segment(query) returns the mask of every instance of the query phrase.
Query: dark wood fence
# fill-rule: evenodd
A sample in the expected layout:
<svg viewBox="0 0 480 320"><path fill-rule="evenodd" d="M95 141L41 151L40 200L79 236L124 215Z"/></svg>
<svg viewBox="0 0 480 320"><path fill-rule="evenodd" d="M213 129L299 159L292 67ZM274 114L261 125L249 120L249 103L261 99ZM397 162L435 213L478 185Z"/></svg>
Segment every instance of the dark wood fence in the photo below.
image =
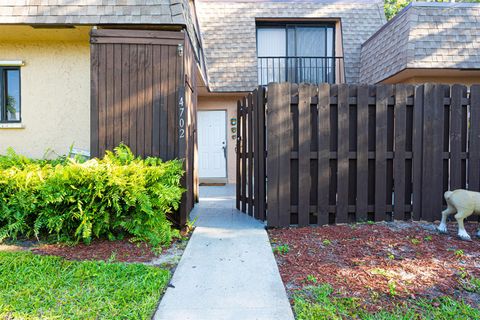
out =
<svg viewBox="0 0 480 320"><path fill-rule="evenodd" d="M266 219L269 226L278 226L341 223L360 221L403 220L411 219L433 221L439 218L444 203L443 191L461 188L480 191L480 86L467 87L460 85L449 86L428 84L415 87L409 84L365 86L323 84L317 85L281 83L269 85L266 94L261 87L238 104L239 126L237 148L237 208L260 219Z"/></svg>
<svg viewBox="0 0 480 320"><path fill-rule="evenodd" d="M196 96L196 69L193 51L185 32L140 30L99 29L91 32L91 154L96 157L103 156L106 150L111 150L123 142L130 147L133 153L141 157L153 156L168 160L177 158L185 159L184 166L186 173L182 180L182 185L188 190L183 196L180 210L173 217L178 224L184 225L198 193L196 186Z"/></svg>
<svg viewBox="0 0 480 320"><path fill-rule="evenodd" d="M237 159L237 175L236 180L237 186L236 205L237 209L241 210L258 219L265 220L266 202L266 181L265 177L266 161L266 133L265 129L266 121L265 107L266 103L265 95L266 91L264 87L260 87L237 103L237 140L236 151Z"/></svg>

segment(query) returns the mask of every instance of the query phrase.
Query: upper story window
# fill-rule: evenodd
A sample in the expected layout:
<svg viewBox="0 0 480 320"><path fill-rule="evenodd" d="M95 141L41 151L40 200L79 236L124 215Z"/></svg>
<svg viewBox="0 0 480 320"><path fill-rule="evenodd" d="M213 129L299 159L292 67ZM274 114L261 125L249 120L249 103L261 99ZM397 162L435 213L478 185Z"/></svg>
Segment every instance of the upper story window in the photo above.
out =
<svg viewBox="0 0 480 320"><path fill-rule="evenodd" d="M257 26L257 42L258 74L259 84L265 85L271 82L282 82L287 81L297 83L303 82L314 83L319 83L324 82L335 83L336 79L336 67L339 57L335 57L335 28L334 24L312 24L263 24Z"/></svg>
<svg viewBox="0 0 480 320"><path fill-rule="evenodd" d="M20 108L20 71L19 67L0 67L0 123L8 123L19 122L21 121Z"/></svg>

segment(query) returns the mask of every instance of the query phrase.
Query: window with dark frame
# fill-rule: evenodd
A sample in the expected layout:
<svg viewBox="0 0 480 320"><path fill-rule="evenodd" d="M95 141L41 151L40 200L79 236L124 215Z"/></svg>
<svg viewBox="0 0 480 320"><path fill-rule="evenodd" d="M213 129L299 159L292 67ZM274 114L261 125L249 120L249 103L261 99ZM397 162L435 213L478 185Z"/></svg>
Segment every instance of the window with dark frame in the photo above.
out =
<svg viewBox="0 0 480 320"><path fill-rule="evenodd" d="M297 83L304 82L317 84L322 82L335 83L336 72L336 66L340 57L335 57L335 23L288 23L266 22L257 24L257 62L258 79L259 85L265 85L271 82L283 82L287 81Z"/></svg>
<svg viewBox="0 0 480 320"><path fill-rule="evenodd" d="M21 88L20 83L20 67L0 67L0 123L16 123L21 122L21 99L20 92Z"/></svg>

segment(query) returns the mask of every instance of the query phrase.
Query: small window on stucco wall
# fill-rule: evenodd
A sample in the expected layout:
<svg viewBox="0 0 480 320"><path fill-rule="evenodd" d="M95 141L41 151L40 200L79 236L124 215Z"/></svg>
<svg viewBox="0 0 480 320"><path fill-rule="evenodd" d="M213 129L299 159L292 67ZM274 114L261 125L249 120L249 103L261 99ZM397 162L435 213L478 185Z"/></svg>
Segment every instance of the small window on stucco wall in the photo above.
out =
<svg viewBox="0 0 480 320"><path fill-rule="evenodd" d="M20 104L21 100L20 89L20 67L4 67L0 67L0 123L13 123L21 121L21 109Z"/></svg>

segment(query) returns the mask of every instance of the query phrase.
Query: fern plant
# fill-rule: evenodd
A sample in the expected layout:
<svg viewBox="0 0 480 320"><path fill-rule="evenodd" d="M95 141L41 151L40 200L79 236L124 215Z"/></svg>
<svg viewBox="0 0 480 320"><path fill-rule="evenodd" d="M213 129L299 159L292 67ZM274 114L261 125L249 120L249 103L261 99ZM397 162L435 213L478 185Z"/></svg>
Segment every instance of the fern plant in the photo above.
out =
<svg viewBox="0 0 480 320"><path fill-rule="evenodd" d="M105 237L111 239L127 235L138 241L147 241L155 247L170 243L174 232L166 215L178 208L183 190L179 182L183 174L181 161L176 160L164 162L157 158L142 159L135 157L127 146L121 145L112 152L107 152L103 159L93 159L86 161L64 157L54 160L33 160L16 154L13 150L9 150L6 156L0 156L0 240L22 236L50 237L57 241L83 241L87 243L94 238Z"/></svg>

